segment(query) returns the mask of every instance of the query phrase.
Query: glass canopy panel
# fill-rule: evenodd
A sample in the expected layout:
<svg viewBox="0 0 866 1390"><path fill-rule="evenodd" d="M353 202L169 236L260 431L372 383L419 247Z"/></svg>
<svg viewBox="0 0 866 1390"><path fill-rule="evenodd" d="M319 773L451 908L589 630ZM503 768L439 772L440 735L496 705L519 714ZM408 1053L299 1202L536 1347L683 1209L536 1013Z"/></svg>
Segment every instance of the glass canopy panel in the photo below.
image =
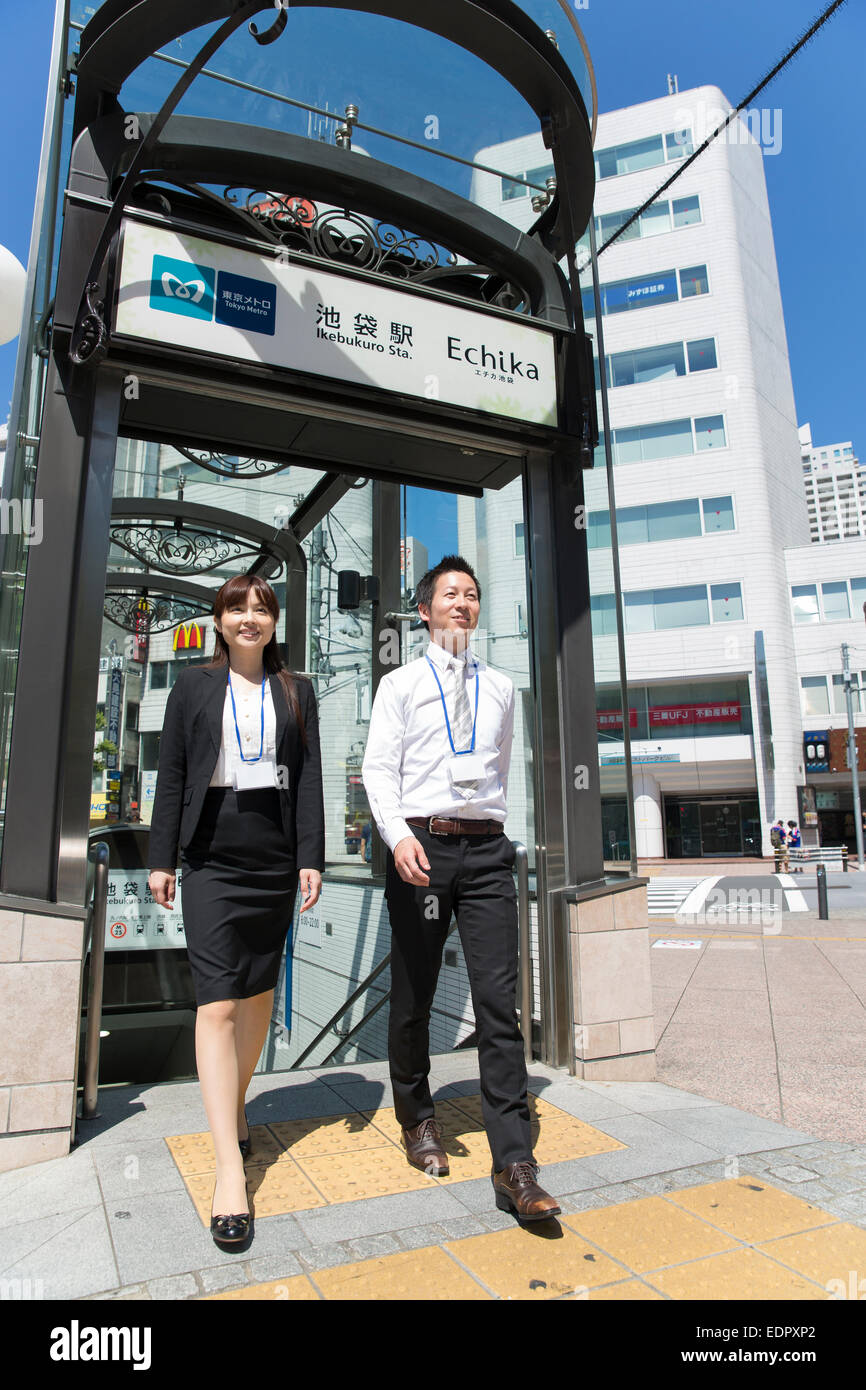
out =
<svg viewBox="0 0 866 1390"><path fill-rule="evenodd" d="M266 127L332 144L349 103L359 108L351 149L421 176L464 197L470 196L473 162L505 142L534 134L540 143L538 116L509 83L487 64L444 38L404 22L348 10L291 6L285 30L273 44L258 45L244 23L217 52L178 105L179 113ZM124 85L119 100L127 111L157 111L182 73L218 25L193 31L146 60ZM564 0L531 0L522 7L541 28L553 30L559 50L574 72L589 113L592 108L592 81L575 24ZM100 7L72 0L72 24L83 25ZM268 11L261 11L254 22L263 33L272 23Z"/></svg>

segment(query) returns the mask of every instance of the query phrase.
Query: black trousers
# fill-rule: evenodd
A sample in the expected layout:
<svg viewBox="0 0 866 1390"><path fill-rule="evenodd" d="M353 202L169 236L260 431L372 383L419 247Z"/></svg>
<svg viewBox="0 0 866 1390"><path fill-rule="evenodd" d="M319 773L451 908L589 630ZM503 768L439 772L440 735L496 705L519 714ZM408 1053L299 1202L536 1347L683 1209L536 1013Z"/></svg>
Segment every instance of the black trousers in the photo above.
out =
<svg viewBox="0 0 866 1390"><path fill-rule="evenodd" d="M429 886L408 885L397 873L392 853L388 855L386 889L392 931L391 996L389 1031L389 1060L396 1115L403 1128L411 1128L435 1114L429 1086L429 1019L452 909L456 916L469 978L477 1029L483 1117L496 1171L532 1157L524 1047L516 1012L518 945L516 893L511 871L515 850L505 835L440 836L412 827L430 862Z"/></svg>

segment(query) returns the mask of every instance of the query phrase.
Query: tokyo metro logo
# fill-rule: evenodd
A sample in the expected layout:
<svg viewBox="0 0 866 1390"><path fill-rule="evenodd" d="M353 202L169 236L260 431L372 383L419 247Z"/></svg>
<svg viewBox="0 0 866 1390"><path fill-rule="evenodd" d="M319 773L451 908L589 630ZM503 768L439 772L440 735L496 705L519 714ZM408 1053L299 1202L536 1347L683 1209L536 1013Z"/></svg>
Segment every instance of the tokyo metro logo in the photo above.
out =
<svg viewBox="0 0 866 1390"><path fill-rule="evenodd" d="M153 262L150 297L150 308L210 321L214 314L216 275L215 270L192 263L155 254Z"/></svg>

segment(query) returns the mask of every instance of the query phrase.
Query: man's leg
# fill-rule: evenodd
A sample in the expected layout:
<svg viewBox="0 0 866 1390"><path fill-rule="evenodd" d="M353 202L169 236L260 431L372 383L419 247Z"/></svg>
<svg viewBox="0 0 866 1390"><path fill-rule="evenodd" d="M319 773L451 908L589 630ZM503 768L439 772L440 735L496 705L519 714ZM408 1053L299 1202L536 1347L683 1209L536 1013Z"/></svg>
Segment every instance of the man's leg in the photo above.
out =
<svg viewBox="0 0 866 1390"><path fill-rule="evenodd" d="M391 991L388 1044L390 1069L396 1116L403 1129L412 1129L435 1113L429 1087L429 1017L441 965L443 947L451 915L451 878L458 851L423 830L416 831L431 865L429 886L418 887L401 880L389 852L386 873L386 893L392 930Z"/></svg>
<svg viewBox="0 0 866 1390"><path fill-rule="evenodd" d="M515 1009L518 972L518 932L516 894L511 871L515 850L504 835L481 839L463 838L464 851L455 899L455 910L470 982L477 1031L483 1114L496 1173L512 1164L533 1158L524 1045Z"/></svg>

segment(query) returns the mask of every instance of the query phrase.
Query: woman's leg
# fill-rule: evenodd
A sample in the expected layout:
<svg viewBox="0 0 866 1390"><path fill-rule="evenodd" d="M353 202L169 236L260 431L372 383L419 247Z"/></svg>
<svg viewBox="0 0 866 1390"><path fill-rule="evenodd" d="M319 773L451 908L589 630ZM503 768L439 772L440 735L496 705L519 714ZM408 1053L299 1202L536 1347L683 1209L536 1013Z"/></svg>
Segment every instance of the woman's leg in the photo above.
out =
<svg viewBox="0 0 866 1390"><path fill-rule="evenodd" d="M199 1006L196 1019L196 1060L203 1099L214 1146L216 1165L216 1185L214 1194L213 1215L241 1214L249 1210L242 1159L238 1145L237 1123L239 1088L240 1084L236 1035L240 1001L229 999Z"/></svg>
<svg viewBox="0 0 866 1390"><path fill-rule="evenodd" d="M239 1006L235 1034L238 1075L237 1133L240 1138L246 1138L248 1133L244 1115L244 1107L246 1092L263 1048L272 1014L274 993L273 989L237 1002Z"/></svg>

